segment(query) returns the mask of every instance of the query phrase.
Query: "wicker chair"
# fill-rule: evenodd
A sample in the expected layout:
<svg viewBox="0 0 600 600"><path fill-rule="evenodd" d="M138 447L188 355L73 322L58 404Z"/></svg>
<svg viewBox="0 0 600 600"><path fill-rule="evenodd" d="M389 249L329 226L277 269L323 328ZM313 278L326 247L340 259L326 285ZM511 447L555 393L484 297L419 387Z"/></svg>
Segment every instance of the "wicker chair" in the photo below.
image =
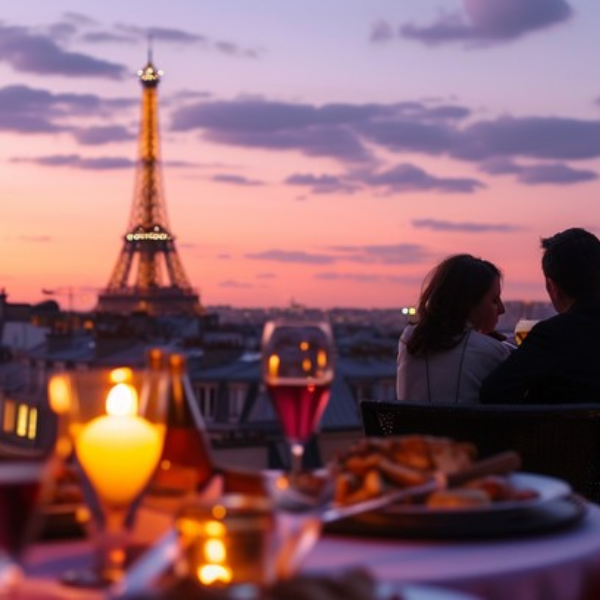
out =
<svg viewBox="0 0 600 600"><path fill-rule="evenodd" d="M505 450L515 450L520 454L523 462L522 470L557 477L569 482L575 491L595 502L600 502L600 405L578 404L563 406L550 405L520 406L463 406L414 404L405 402L391 402L361 401L361 411L364 433L368 436L384 436L406 434L425 434L451 437L457 440L474 442L481 457Z"/></svg>

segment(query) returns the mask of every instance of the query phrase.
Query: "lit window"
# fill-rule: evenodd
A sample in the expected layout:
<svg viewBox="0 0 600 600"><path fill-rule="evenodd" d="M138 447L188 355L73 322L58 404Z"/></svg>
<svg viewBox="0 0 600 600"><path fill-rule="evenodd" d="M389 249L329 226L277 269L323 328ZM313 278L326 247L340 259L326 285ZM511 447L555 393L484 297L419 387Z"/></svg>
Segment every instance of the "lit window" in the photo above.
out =
<svg viewBox="0 0 600 600"><path fill-rule="evenodd" d="M10 400L5 400L4 405L3 417L2 422L2 427L4 432L14 432L15 428L15 418L16 414L14 401Z"/></svg>
<svg viewBox="0 0 600 600"><path fill-rule="evenodd" d="M27 435L28 427L27 429L29 408L26 404L19 404L18 408L17 417L16 434L20 437L24 437Z"/></svg>
<svg viewBox="0 0 600 600"><path fill-rule="evenodd" d="M29 412L29 416L28 431L27 437L31 440L35 440L37 432L37 422L38 412L37 408L32 407Z"/></svg>

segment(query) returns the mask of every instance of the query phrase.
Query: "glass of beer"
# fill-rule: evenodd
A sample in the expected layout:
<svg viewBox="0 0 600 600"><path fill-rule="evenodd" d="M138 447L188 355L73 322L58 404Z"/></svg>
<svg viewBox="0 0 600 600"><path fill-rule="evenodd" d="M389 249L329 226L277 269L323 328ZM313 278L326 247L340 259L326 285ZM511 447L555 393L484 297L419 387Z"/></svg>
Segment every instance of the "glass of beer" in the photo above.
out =
<svg viewBox="0 0 600 600"><path fill-rule="evenodd" d="M514 335L517 346L520 346L528 334L535 324L539 322L538 320L526 319L520 319L515 326L515 330Z"/></svg>

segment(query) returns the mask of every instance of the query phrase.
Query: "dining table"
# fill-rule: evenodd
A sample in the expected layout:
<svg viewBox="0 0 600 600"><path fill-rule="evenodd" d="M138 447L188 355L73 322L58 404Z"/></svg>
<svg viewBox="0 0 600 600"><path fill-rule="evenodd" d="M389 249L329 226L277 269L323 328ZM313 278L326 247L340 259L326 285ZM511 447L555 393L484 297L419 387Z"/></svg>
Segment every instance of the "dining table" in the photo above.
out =
<svg viewBox="0 0 600 600"><path fill-rule="evenodd" d="M436 590L467 594L471 597L492 600L594 600L600 597L600 505L585 501L581 518L562 527L520 534L444 539L420 539L416 536L390 535L371 535L341 528L326 529L304 559L300 574L321 575L340 573L354 569L366 569L377 581L390 587L415 586L417 590ZM23 600L104 599L108 597L107 591L73 587L61 583L61 577L67 570L89 566L93 555L93 543L85 537L39 540L28 548L24 563L26 575L17 597ZM172 515L143 506L136 525L135 536L140 543L150 544L172 525ZM424 594L412 596L417 600L427 600L437 596Z"/></svg>

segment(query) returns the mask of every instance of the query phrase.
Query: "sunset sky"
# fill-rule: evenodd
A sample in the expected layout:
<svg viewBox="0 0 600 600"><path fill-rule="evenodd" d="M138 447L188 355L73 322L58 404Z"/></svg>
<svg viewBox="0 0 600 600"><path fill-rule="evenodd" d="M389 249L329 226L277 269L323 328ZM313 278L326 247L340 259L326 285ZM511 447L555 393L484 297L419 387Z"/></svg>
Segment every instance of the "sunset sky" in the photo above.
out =
<svg viewBox="0 0 600 600"><path fill-rule="evenodd" d="M70 292L74 309L90 309L112 273L128 223L133 197L141 91L136 71L145 65L151 34L154 64L165 72L159 88L163 171L169 223L187 274L205 306L285 306L293 300L314 307L395 307L416 302L423 276L445 255L466 251L495 262L505 273L504 299L545 300L540 268L540 238L571 226L582 226L600 235L600 2L596 0L198 0L21 1L4 4L0 24L0 284L12 302L42 302L42 288L54 289L64 305Z"/></svg>

